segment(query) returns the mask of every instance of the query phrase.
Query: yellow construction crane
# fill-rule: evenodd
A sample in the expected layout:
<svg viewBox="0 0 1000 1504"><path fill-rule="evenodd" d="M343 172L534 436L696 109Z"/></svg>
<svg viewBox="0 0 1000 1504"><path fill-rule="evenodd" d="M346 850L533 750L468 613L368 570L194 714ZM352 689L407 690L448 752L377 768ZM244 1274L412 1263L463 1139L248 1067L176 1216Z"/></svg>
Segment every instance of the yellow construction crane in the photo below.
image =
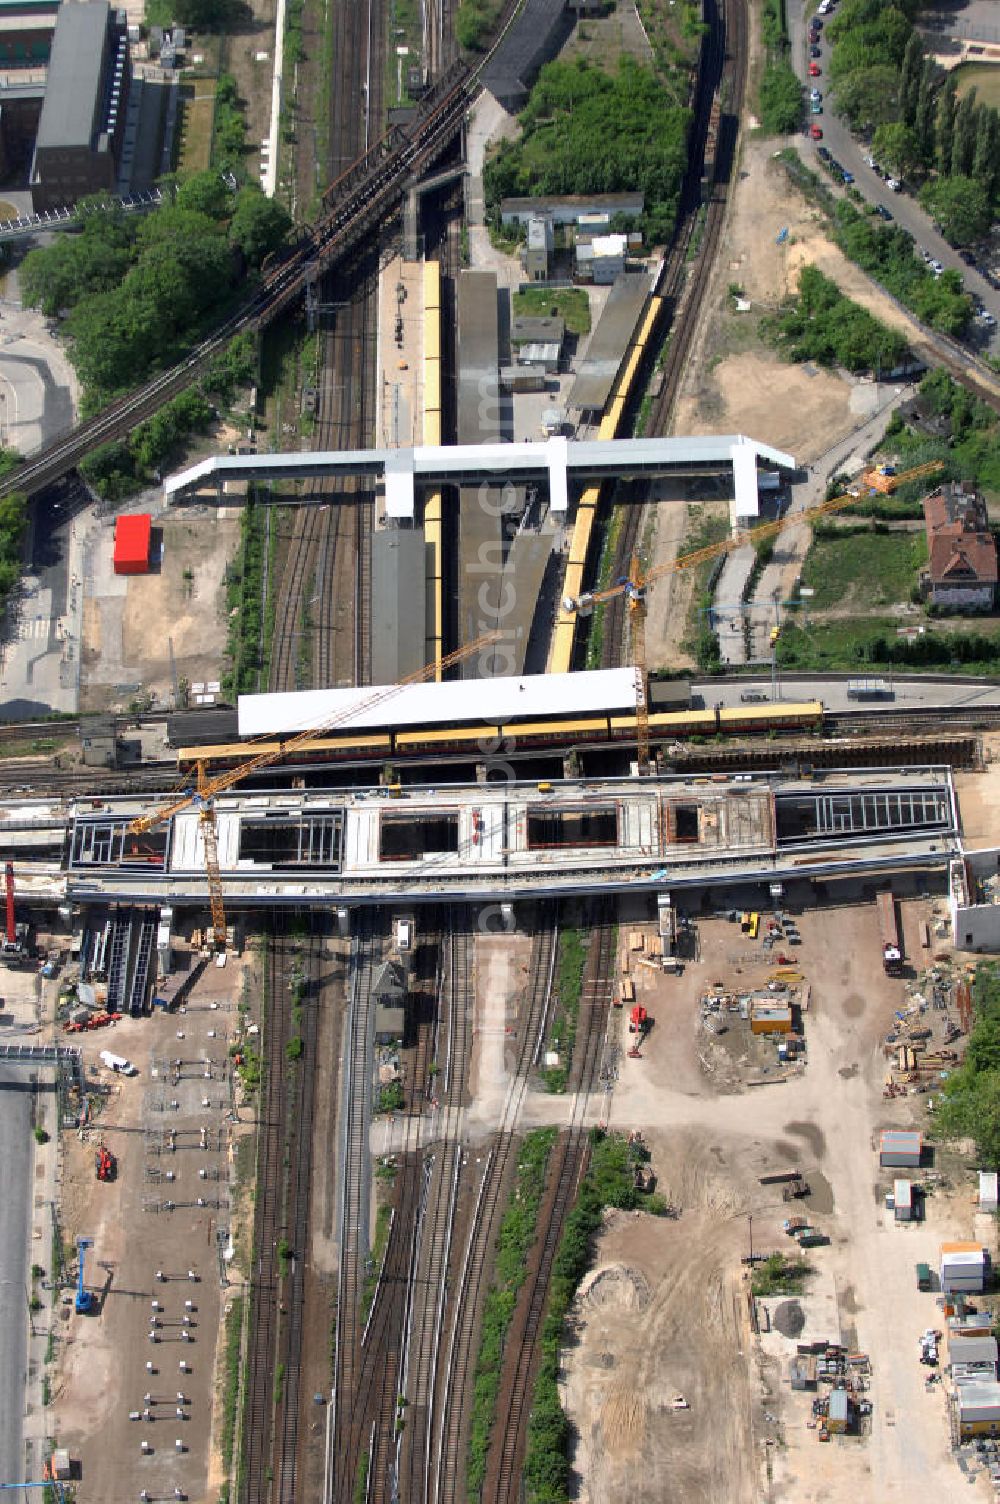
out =
<svg viewBox="0 0 1000 1504"><path fill-rule="evenodd" d="M143 834L193 806L198 808L212 919L214 943L217 949L224 950L227 942L227 927L219 862L214 802L216 797L255 772L281 762L304 744L348 721L390 700L407 687L434 678L439 671L460 662L499 639L500 631L490 631L393 684L375 690L360 702L348 705L276 746L273 737L257 738L268 745L253 755L254 740L247 743L248 759L236 767L209 778L202 762L198 762L196 786L161 806L133 820L127 827L129 834Z"/></svg>
<svg viewBox="0 0 1000 1504"><path fill-rule="evenodd" d="M814 521L827 514L853 504L867 494L886 489L894 490L905 482L943 470L943 461L929 462L889 477L879 475L883 482L891 480L891 487L870 483L871 472L866 472L858 486L827 501L760 526L733 534L720 541L695 550L643 573L636 553L631 556L629 576L602 590L562 599L563 608L582 617L589 616L595 606L621 596L627 599L631 642L631 656L636 676L637 761L640 774L648 772L649 734L645 643L645 595L650 584L667 575L689 569L748 544L754 545L778 534L789 527Z"/></svg>

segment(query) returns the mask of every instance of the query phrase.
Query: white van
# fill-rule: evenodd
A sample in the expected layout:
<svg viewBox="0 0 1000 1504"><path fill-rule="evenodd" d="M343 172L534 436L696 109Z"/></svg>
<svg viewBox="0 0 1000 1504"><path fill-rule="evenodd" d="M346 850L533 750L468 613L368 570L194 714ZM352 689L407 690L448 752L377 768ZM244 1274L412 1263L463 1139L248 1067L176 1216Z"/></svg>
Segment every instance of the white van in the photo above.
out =
<svg viewBox="0 0 1000 1504"><path fill-rule="evenodd" d="M109 1051L101 1050L99 1059L109 1069L119 1074L130 1076L137 1074L136 1069L127 1058L116 1055Z"/></svg>

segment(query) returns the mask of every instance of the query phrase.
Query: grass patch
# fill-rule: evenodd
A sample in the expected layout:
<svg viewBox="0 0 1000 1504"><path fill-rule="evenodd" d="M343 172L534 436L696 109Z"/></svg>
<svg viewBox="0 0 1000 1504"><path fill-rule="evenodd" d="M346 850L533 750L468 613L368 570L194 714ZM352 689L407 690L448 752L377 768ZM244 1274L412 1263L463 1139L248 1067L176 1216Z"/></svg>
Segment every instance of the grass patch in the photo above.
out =
<svg viewBox="0 0 1000 1504"><path fill-rule="evenodd" d="M1000 109L1000 71L993 64L962 63L949 73L949 78L956 79L959 98L976 89L977 103Z"/></svg>
<svg viewBox="0 0 1000 1504"><path fill-rule="evenodd" d="M233 1297L225 1317L222 1371L223 1379L222 1409L220 1435L220 1452L224 1471L228 1479L231 1471L240 1393L240 1361L244 1302L242 1297Z"/></svg>
<svg viewBox="0 0 1000 1504"><path fill-rule="evenodd" d="M775 1253L754 1268L751 1280L751 1290L755 1297L766 1297L800 1292L810 1272L810 1266L801 1258L790 1259L779 1253Z"/></svg>
<svg viewBox="0 0 1000 1504"><path fill-rule="evenodd" d="M867 607L893 604L910 600L921 568L927 563L927 547L924 532L887 532L867 527L845 528L827 525L816 528L802 570L802 584L814 591L812 605L820 610L842 605L851 596L859 597Z"/></svg>
<svg viewBox="0 0 1000 1504"><path fill-rule="evenodd" d="M377 1210L374 1238L362 1291L360 1303L362 1330L367 1322L371 1311L387 1246L392 1219L391 1208L387 1205L380 1205Z"/></svg>
<svg viewBox="0 0 1000 1504"><path fill-rule="evenodd" d="M689 607L687 629L681 646L695 658L699 668L708 672L717 672L721 665L718 638L709 621L708 611L712 604L714 584L726 556L722 555L694 567L695 586ZM729 535L730 527L728 510L707 512L702 505L690 505L688 509L688 528L684 542L684 553L690 553L722 541Z"/></svg>
<svg viewBox="0 0 1000 1504"><path fill-rule="evenodd" d="M570 928L560 932L558 961L556 974L557 1002L550 1030L549 1047L562 1055L561 1066L547 1068L543 1074L548 1091L561 1092L565 1089L575 1041L583 974L587 956L587 944L585 932L579 928Z"/></svg>
<svg viewBox="0 0 1000 1504"><path fill-rule="evenodd" d="M495 1418L506 1337L516 1307L517 1293L525 1278L528 1255L535 1241L548 1161L557 1131L548 1127L528 1133L520 1150L515 1185L498 1234L494 1277L485 1301L479 1350L474 1375L474 1393L466 1487L470 1502L478 1500L485 1480L488 1451Z"/></svg>
<svg viewBox="0 0 1000 1504"><path fill-rule="evenodd" d="M208 169L211 159L215 110L216 84L214 80L200 79L192 85L183 85L181 91L182 120L177 169L179 178L183 179Z"/></svg>
<svg viewBox="0 0 1000 1504"><path fill-rule="evenodd" d="M600 1228L606 1206L627 1210L648 1207L648 1199L635 1188L632 1156L625 1136L594 1129L591 1133L591 1159L573 1207L566 1220L553 1265L548 1306L541 1337L542 1355L534 1390L523 1474L526 1504L560 1504L570 1498L569 1447L572 1439L570 1425L562 1408L558 1386L560 1349L569 1308L592 1256L593 1241Z"/></svg>
<svg viewBox="0 0 1000 1504"><path fill-rule="evenodd" d="M847 619L826 619L807 629L786 622L778 642L778 657L782 669L810 671L868 672L893 668L913 672L922 669L972 674L995 674L1000 668L1000 633L974 630L964 630L928 630L913 639L898 636L898 620L891 618L870 617Z"/></svg>
<svg viewBox="0 0 1000 1504"><path fill-rule="evenodd" d="M564 319L568 333L578 335L587 334L591 328L590 304L586 291L581 288L551 290L531 287L513 294L512 304L514 316L537 317L557 316Z"/></svg>

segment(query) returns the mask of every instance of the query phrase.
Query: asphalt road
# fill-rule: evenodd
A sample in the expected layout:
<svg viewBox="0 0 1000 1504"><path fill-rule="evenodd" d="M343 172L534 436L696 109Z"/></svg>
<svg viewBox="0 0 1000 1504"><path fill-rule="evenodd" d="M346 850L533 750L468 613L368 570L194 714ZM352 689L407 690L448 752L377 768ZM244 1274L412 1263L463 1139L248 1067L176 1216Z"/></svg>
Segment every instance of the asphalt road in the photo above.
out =
<svg viewBox="0 0 1000 1504"><path fill-rule="evenodd" d="M955 709L1000 708L1000 679L988 683L958 676L952 678L879 674L874 671L866 677L884 679L892 688L893 698L862 702L847 699L847 676L804 678L780 676L778 700L799 702L817 698L833 713L858 712L875 713L879 710L926 712L944 708ZM692 695L696 705L738 707L743 693L753 691L766 693L770 700L772 686L770 673L763 673L729 680L723 678L692 682Z"/></svg>
<svg viewBox="0 0 1000 1504"><path fill-rule="evenodd" d="M23 1416L27 1378L27 1336L32 1162L31 1106L33 1090L23 1069L0 1068L0 1159L4 1167L4 1190L3 1213L0 1217L0 1396L0 1482L21 1481L24 1477Z"/></svg>
<svg viewBox="0 0 1000 1504"><path fill-rule="evenodd" d="M984 306L999 320L991 335L981 326L975 326L981 333L980 354L1000 352L1000 292L992 287L978 271L965 265L956 252L935 229L930 218L908 193L890 191L885 182L863 161L870 148L856 141L845 124L834 112L832 99L828 94L827 72L831 49L822 32L819 44L823 53L817 61L822 71L820 78L811 79L808 75L809 55L808 26L814 11L798 13L790 6L788 18L792 64L807 89L819 88L823 96L824 114L815 118L825 134L821 144L806 136L799 142L799 150L814 169L839 192L817 156L817 146L823 144L855 178L855 185L870 203L883 205L893 215L895 222L911 234L915 242L946 268L953 268L960 273L967 291L978 295ZM824 28L833 18L834 12L824 19Z"/></svg>

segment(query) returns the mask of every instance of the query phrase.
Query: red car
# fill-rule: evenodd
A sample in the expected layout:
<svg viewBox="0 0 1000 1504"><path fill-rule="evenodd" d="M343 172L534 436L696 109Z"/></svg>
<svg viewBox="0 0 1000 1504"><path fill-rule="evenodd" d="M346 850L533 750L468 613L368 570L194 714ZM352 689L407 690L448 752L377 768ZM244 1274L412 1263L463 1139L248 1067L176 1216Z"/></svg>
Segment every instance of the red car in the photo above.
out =
<svg viewBox="0 0 1000 1504"><path fill-rule="evenodd" d="M814 61L809 64L808 72L810 77L817 77L821 76L821 68L817 62Z"/></svg>
<svg viewBox="0 0 1000 1504"><path fill-rule="evenodd" d="M810 134L812 139L817 141L823 139L823 130L816 124L812 124L810 127Z"/></svg>

